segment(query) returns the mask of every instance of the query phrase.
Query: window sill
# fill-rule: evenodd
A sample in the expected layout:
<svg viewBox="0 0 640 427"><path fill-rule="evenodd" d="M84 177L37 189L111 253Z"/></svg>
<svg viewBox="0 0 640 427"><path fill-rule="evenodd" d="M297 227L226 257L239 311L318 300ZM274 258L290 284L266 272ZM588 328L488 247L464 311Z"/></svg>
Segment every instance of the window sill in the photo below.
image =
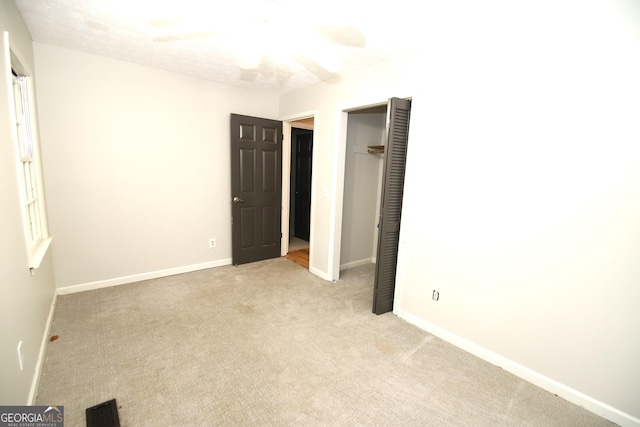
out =
<svg viewBox="0 0 640 427"><path fill-rule="evenodd" d="M29 268L33 271L39 267L49 248L52 241L52 237L48 237L50 238L43 239L30 256L29 259Z"/></svg>

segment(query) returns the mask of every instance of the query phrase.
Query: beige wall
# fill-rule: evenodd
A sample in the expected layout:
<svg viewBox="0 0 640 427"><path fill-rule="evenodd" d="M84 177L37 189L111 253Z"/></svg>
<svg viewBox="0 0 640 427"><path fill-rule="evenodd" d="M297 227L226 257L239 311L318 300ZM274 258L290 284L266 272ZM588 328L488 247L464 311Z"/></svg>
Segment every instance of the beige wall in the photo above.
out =
<svg viewBox="0 0 640 427"><path fill-rule="evenodd" d="M98 286L123 283L150 276L231 263L229 124L230 112L277 119L277 96L252 92L125 62L105 58L35 42L34 49L38 70L39 104L50 218L58 288ZM209 237L217 238L217 248L208 249Z"/></svg>
<svg viewBox="0 0 640 427"><path fill-rule="evenodd" d="M3 68L0 72L1 85L0 90L0 207L0 300L2 304L0 311L0 405L23 405L29 403L34 389L34 380L38 375L38 363L47 328L47 322L54 299L54 283L51 251L47 254L33 276L29 273L18 189L16 154L11 132L15 125L10 115L9 106L14 102L6 84L9 70ZM33 73L34 69L31 38L13 1L0 0L0 31L8 31L10 38L10 48L28 73ZM19 369L17 346L21 340L24 370Z"/></svg>
<svg viewBox="0 0 640 427"><path fill-rule="evenodd" d="M355 72L336 85L322 84L281 97L281 116L317 108L314 203L319 213L314 218L312 265L330 275L338 245L333 244L332 235L340 230L341 217L344 146L335 147L342 109L379 101L391 96L413 96L405 195L403 210L395 311L404 318L480 356L623 425L638 425L640 417L639 337L640 260L640 103L640 40L637 3L601 1L586 2L469 2L465 8L426 2L419 34L424 43L415 56ZM430 299L434 288L441 293L438 303ZM329 187L329 197L321 198L321 188Z"/></svg>

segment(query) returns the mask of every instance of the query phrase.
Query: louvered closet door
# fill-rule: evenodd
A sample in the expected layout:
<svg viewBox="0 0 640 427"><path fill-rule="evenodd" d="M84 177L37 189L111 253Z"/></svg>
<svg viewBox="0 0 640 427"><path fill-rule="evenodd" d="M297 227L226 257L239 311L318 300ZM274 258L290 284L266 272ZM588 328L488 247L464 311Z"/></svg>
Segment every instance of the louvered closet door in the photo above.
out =
<svg viewBox="0 0 640 427"><path fill-rule="evenodd" d="M387 116L387 141L385 149L384 170L379 224L378 245L374 291L373 312L378 315L393 310L398 247L407 149L411 101L393 98L389 102Z"/></svg>

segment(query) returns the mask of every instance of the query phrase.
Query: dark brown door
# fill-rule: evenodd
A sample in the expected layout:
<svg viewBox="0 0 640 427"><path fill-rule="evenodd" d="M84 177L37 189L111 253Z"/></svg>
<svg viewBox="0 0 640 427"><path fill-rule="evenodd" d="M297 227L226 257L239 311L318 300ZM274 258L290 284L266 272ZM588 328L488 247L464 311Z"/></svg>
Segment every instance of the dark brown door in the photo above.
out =
<svg viewBox="0 0 640 427"><path fill-rule="evenodd" d="M374 285L373 313L380 314L391 311L393 307L400 226L408 137L411 102L407 100L391 98L387 110L387 139L385 147L383 181L379 225L377 257Z"/></svg>
<svg viewBox="0 0 640 427"><path fill-rule="evenodd" d="M292 133L295 137L295 214L295 236L305 241L309 241L310 231L311 192L312 161L313 143L313 131L309 130L298 130Z"/></svg>
<svg viewBox="0 0 640 427"><path fill-rule="evenodd" d="M242 264L281 256L281 227L282 123L274 120L231 114L231 177L232 217L232 263Z"/></svg>

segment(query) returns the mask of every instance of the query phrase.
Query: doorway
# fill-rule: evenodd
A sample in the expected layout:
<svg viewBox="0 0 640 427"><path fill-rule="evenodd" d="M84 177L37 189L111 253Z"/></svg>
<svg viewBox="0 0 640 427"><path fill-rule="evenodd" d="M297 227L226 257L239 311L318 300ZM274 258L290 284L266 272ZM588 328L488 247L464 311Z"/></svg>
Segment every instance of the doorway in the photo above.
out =
<svg viewBox="0 0 640 427"><path fill-rule="evenodd" d="M382 110L381 105L343 110L345 163L344 162L341 234L341 245L338 258L340 267L350 267L370 262L375 263L375 277L373 301L373 313L380 314L391 311L393 307L404 181L411 103L410 99L391 98ZM374 163L368 156L380 156L382 163ZM362 176L369 178L363 181ZM372 202L377 198L377 203Z"/></svg>
<svg viewBox="0 0 640 427"><path fill-rule="evenodd" d="M291 171L290 176L291 182L290 201L290 235L300 240L309 242L310 232L311 192L312 163L313 153L313 130L296 128L292 128L291 137Z"/></svg>
<svg viewBox="0 0 640 427"><path fill-rule="evenodd" d="M384 156L378 151L369 150L369 146L384 145L387 109L387 104L348 111L345 157L340 262L340 271L376 262L378 225Z"/></svg>
<svg viewBox="0 0 640 427"><path fill-rule="evenodd" d="M312 210L311 205L312 195L314 118L313 116L284 122L285 146L288 150L283 150L283 166L283 184L288 184L288 190L284 190L282 194L288 194L288 198L283 201L283 246L282 255L309 270L309 260L312 235L311 222Z"/></svg>
<svg viewBox="0 0 640 427"><path fill-rule="evenodd" d="M231 149L232 213L232 240L233 264L239 264L279 256L285 256L292 250L305 249L305 268L309 269L310 250L313 239L313 218L312 199L313 135L315 111L281 121L231 114ZM297 216L298 233L302 238L295 236L296 232L290 233L290 223L296 220L295 210L290 209L291 202L296 203L295 191L304 185L304 200L298 197L297 205L305 207ZM296 180L296 174L291 172L291 161L300 165ZM292 130L300 135L292 140ZM300 151L301 155L292 157L292 152ZM271 197L276 195L278 202L272 203ZM252 200L257 195L261 196L256 200ZM268 247L269 253L263 253Z"/></svg>

